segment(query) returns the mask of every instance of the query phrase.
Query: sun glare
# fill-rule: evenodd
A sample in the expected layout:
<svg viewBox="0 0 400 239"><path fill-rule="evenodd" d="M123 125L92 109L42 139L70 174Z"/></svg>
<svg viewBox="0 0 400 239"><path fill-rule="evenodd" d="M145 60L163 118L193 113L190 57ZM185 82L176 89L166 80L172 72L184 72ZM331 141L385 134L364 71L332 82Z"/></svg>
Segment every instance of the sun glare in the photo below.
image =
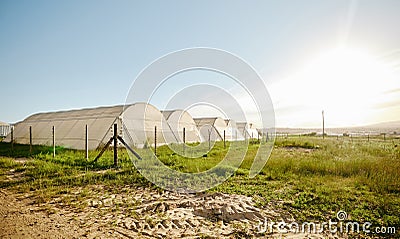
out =
<svg viewBox="0 0 400 239"><path fill-rule="evenodd" d="M318 111L325 110L328 122L333 126L344 126L368 124L372 116L376 114L374 106L382 101L382 93L391 88L394 81L389 67L372 56L365 51L356 49L344 48L338 48L324 52L313 58L313 60L307 64L303 71L289 78L286 82L286 87L290 83L291 95L297 98L290 97L296 104L303 105L310 110Z"/></svg>

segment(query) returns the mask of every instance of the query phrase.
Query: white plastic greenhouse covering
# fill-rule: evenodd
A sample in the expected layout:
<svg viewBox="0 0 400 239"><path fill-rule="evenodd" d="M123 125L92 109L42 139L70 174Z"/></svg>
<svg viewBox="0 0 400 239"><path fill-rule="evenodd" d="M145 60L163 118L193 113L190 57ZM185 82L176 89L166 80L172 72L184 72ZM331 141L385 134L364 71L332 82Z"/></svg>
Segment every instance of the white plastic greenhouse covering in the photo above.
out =
<svg viewBox="0 0 400 239"><path fill-rule="evenodd" d="M226 130L227 126L226 125L225 120L219 117L215 117L213 118L195 118L194 120L196 123L197 127L199 130L203 141L208 141L209 137L211 141L219 141L223 140L223 131Z"/></svg>
<svg viewBox="0 0 400 239"><path fill-rule="evenodd" d="M105 144L112 135L111 127L115 121L119 120L119 117L123 110L123 106L114 106L112 107L104 107L87 109L64 111L59 112L41 113L35 114L18 123L14 127L14 142L24 144L29 144L29 128L32 127L32 143L38 145L52 145L52 127L55 126L55 140L57 145L63 146L74 149L85 149L85 129L88 124L88 149L95 149L103 144ZM10 135L8 135L6 141L10 142L11 140Z"/></svg>
<svg viewBox="0 0 400 239"><path fill-rule="evenodd" d="M244 137L237 127L236 123L234 120L230 119L226 120L225 121L227 126L225 132L226 140L231 141L239 141L244 140Z"/></svg>
<svg viewBox="0 0 400 239"><path fill-rule="evenodd" d="M11 126L8 124L0 121L0 137L4 137L8 135L9 134L11 130Z"/></svg>
<svg viewBox="0 0 400 239"><path fill-rule="evenodd" d="M122 135L126 142L132 146L143 147L148 139L150 144L154 144L155 128L157 126L157 144L163 144L177 141L162 114L158 109L151 105L144 103L138 103L128 106L116 106L46 113L35 114L16 124L14 128L14 142L24 144L29 144L29 128L32 127L32 143L39 145L52 145L52 127L55 126L55 137L56 145L74 149L85 149L85 129L88 124L88 149L96 149L106 144L113 134L112 129L113 124L117 123L120 131L119 134ZM8 142L12 141L9 134L4 141Z"/></svg>
<svg viewBox="0 0 400 239"><path fill-rule="evenodd" d="M185 128L185 140L187 143L200 142L202 141L201 138L199 130L198 130L195 122L192 117L187 111L181 110L172 110L168 111L162 111L164 117L167 121L172 131L175 135L178 138L179 142L183 142L183 128Z"/></svg>
<svg viewBox="0 0 400 239"><path fill-rule="evenodd" d="M157 145L176 143L181 143L183 136L183 128L185 128L185 134L186 142L202 142L210 140L215 141L223 140L223 135L225 130L226 140L239 140L258 137L258 132L251 124L243 123L236 123L232 120L225 120L219 117L209 118L201 118L193 119L189 113L183 110L165 111L162 113L155 107L149 104L143 103L137 103L125 106L121 105L117 106L104 107L35 114L14 125L13 141L17 143L26 144L30 144L29 131L31 126L32 132L32 143L36 145L52 145L52 128L55 127L55 139L56 145L74 149L85 149L86 124L88 128L88 149L93 150L101 147L106 144L113 135L113 124L118 123L118 134L131 146L141 148L147 145L154 145L155 139L157 140ZM8 134L4 142L10 142L12 137Z"/></svg>
<svg viewBox="0 0 400 239"><path fill-rule="evenodd" d="M237 125L237 127L242 134L245 138L245 139L254 138L258 138L259 133L256 128L253 128L253 124L244 122L239 122L235 124Z"/></svg>
<svg viewBox="0 0 400 239"><path fill-rule="evenodd" d="M123 137L128 144L137 147L141 148L145 146L146 142L151 145L154 145L155 139L155 132L157 135L156 139L157 141L157 145L160 145L172 143L177 143L178 141L169 126L162 113L155 107L149 104L141 103L136 103L126 108L123 113L122 117L124 130Z"/></svg>

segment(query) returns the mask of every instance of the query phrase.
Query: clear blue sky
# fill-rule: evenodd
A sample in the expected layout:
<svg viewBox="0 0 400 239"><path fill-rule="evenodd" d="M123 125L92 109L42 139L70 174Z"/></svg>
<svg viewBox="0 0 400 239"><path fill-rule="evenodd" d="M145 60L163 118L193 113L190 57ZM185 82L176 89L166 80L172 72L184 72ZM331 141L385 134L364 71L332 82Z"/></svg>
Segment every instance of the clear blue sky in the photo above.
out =
<svg viewBox="0 0 400 239"><path fill-rule="evenodd" d="M303 1L93 1L11 1L1 0L0 5L0 80L1 84L0 121L17 122L34 113L75 108L122 104L133 81L143 68L157 58L170 52L190 47L209 47L218 48L234 53L253 65L265 81L275 105L278 126L309 127L319 125L320 111L324 107L328 118L330 112L341 112L333 106L334 98L364 90L364 83L368 85L365 91L377 99L368 105L360 104L369 112L348 124L360 124L399 119L400 91L399 81L400 53L400 1L353 1L343 0L321 1L317 0ZM311 101L320 102L319 98L301 97L324 89L325 84L315 85L317 78L322 77L320 72L309 72L310 64L322 68L336 64L324 72L343 70L343 66L336 66L344 59L363 59L368 58L364 65L356 65L350 69L378 68L372 72L355 72L347 69L346 75L357 77L375 74L374 78L370 77L356 80L354 84L348 84L346 76L336 83L344 89L336 87L337 94L327 96L330 100L324 101L324 105L306 104ZM349 118L331 117L333 125L344 125ZM338 55L329 53L338 46L348 49ZM298 81L306 81L303 88L297 88ZM339 104L351 101L352 97L345 97ZM376 85L381 83L385 85L375 93ZM347 108L343 114L354 112ZM354 97L359 98L362 94L356 93ZM351 107L358 107L356 102ZM381 72L386 74L383 78Z"/></svg>

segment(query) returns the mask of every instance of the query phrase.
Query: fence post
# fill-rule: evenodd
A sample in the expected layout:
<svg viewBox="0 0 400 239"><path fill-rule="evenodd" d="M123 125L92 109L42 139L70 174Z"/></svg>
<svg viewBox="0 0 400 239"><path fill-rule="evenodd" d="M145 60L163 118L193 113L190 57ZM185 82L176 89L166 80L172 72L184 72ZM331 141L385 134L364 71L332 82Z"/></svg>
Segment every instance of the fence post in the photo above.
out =
<svg viewBox="0 0 400 239"><path fill-rule="evenodd" d="M154 153L156 156L157 152L157 126L155 126L154 131Z"/></svg>
<svg viewBox="0 0 400 239"><path fill-rule="evenodd" d="M322 132L323 140L325 137L325 127L324 114L324 110L322 110Z"/></svg>
<svg viewBox="0 0 400 239"><path fill-rule="evenodd" d="M12 153L14 149L14 128L15 127L11 126L11 149Z"/></svg>
<svg viewBox="0 0 400 239"><path fill-rule="evenodd" d="M226 148L226 134L224 129L223 133L223 137L224 149Z"/></svg>
<svg viewBox="0 0 400 239"><path fill-rule="evenodd" d="M86 123L85 128L85 158L88 159L88 126Z"/></svg>
<svg viewBox="0 0 400 239"><path fill-rule="evenodd" d="M370 141L370 137L368 133L368 143Z"/></svg>
<svg viewBox="0 0 400 239"><path fill-rule="evenodd" d="M53 158L55 158L55 126L52 126L52 138L53 152Z"/></svg>
<svg viewBox="0 0 400 239"><path fill-rule="evenodd" d="M29 126L29 135L30 149L30 156L32 153L32 126Z"/></svg>
<svg viewBox="0 0 400 239"><path fill-rule="evenodd" d="M115 122L113 130L114 131L113 140L114 146L113 144L114 152L114 167L117 167L118 163L118 150L117 152L118 148L117 149L118 140L117 142L118 138L117 125Z"/></svg>
<svg viewBox="0 0 400 239"><path fill-rule="evenodd" d="M183 155L185 152L186 138L186 134L185 136L186 132L185 127L183 129Z"/></svg>
<svg viewBox="0 0 400 239"><path fill-rule="evenodd" d="M208 136L208 147L210 151L211 148L211 132L212 132L209 128L208 133L209 133Z"/></svg>

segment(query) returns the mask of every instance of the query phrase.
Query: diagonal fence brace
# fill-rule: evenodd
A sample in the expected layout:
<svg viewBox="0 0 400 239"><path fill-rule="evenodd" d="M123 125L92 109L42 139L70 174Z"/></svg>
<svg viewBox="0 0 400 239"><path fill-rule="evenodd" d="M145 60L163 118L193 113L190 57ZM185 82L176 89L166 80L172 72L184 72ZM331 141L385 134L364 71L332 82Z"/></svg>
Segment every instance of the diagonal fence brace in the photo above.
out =
<svg viewBox="0 0 400 239"><path fill-rule="evenodd" d="M133 154L140 160L142 159L139 154L132 149L125 141L122 137L118 135L117 130L117 124L114 124L114 133L113 137L111 137L107 143L102 149L101 151L93 161L92 163L94 163L102 156L106 149L110 146L113 141L114 143L114 164L115 168L118 164L118 160L117 143L118 140Z"/></svg>

